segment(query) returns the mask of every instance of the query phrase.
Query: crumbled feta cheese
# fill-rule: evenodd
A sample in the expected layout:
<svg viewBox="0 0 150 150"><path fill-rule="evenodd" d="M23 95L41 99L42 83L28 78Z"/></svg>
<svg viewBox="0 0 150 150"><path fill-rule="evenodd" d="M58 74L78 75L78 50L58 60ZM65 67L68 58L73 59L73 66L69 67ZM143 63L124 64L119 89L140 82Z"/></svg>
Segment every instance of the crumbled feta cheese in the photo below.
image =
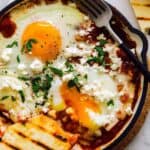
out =
<svg viewBox="0 0 150 150"><path fill-rule="evenodd" d="M12 48L7 48L3 50L0 57L3 62L8 63L10 61L12 52L13 51Z"/></svg>
<svg viewBox="0 0 150 150"><path fill-rule="evenodd" d="M84 16L84 20L87 21L90 19L88 16Z"/></svg>
<svg viewBox="0 0 150 150"><path fill-rule="evenodd" d="M125 112L128 114L126 115L130 115L129 116L133 114L133 112L131 108L131 106L127 106L127 109L126 107Z"/></svg>
<svg viewBox="0 0 150 150"><path fill-rule="evenodd" d="M117 46L116 44L111 44L109 43L104 45L106 46L102 49L106 52L110 52L109 53L114 51Z"/></svg>
<svg viewBox="0 0 150 150"><path fill-rule="evenodd" d="M102 73L105 73L109 71L102 66L100 66L99 68L98 66L98 71Z"/></svg>
<svg viewBox="0 0 150 150"><path fill-rule="evenodd" d="M93 27L90 27L86 29L88 30L86 31L91 32L93 29Z"/></svg>
<svg viewBox="0 0 150 150"><path fill-rule="evenodd" d="M122 63L121 58L115 57L110 57L112 62L111 69L114 70L118 69L120 67Z"/></svg>
<svg viewBox="0 0 150 150"><path fill-rule="evenodd" d="M82 75L84 75L88 73L86 67L85 67L82 65L77 64L75 67L76 69L75 68L76 72L77 72Z"/></svg>
<svg viewBox="0 0 150 150"><path fill-rule="evenodd" d="M86 110L89 116L94 123L99 126L104 126L113 122L116 120L116 116L112 113L113 114L104 114L96 113L91 110L87 108Z"/></svg>
<svg viewBox="0 0 150 150"><path fill-rule="evenodd" d="M87 31L86 31L82 29L78 31L78 33L80 36L84 36L88 34Z"/></svg>
<svg viewBox="0 0 150 150"><path fill-rule="evenodd" d="M91 50L87 49L81 50L78 48L77 48L76 44L75 46L69 47L64 50L64 55L66 58L71 57L82 56L80 57L85 56L90 56L91 52Z"/></svg>
<svg viewBox="0 0 150 150"><path fill-rule="evenodd" d="M18 66L18 70L21 74L25 75L28 74L26 70L26 65L24 64L19 64Z"/></svg>
<svg viewBox="0 0 150 150"><path fill-rule="evenodd" d="M77 44L77 47L80 49L86 49L87 48L87 44L86 44L82 42L81 42Z"/></svg>
<svg viewBox="0 0 150 150"><path fill-rule="evenodd" d="M43 113L47 113L49 110L49 108L45 107L43 107L42 110Z"/></svg>
<svg viewBox="0 0 150 150"><path fill-rule="evenodd" d="M113 77L117 76L117 72L113 71L110 71L109 74L112 78Z"/></svg>
<svg viewBox="0 0 150 150"><path fill-rule="evenodd" d="M100 39L106 40L106 36L105 38L104 34L99 34L101 35L97 36L97 40L102 40Z"/></svg>
<svg viewBox="0 0 150 150"><path fill-rule="evenodd" d="M87 58L84 57L80 59L80 64L82 65L86 63L87 62Z"/></svg>
<svg viewBox="0 0 150 150"><path fill-rule="evenodd" d="M109 101L109 100L114 98L115 96L116 98L116 93L110 91L105 89L103 89L102 84L99 82L96 81L90 84L87 84L83 85L82 89L81 87L81 92L85 94L87 94L94 97L98 100L102 102L105 101Z"/></svg>
<svg viewBox="0 0 150 150"><path fill-rule="evenodd" d="M34 73L38 73L42 72L44 65L40 60L36 59L31 63L30 67L31 69Z"/></svg>
<svg viewBox="0 0 150 150"><path fill-rule="evenodd" d="M63 76L63 81L68 81L72 79L74 78L72 77L74 77L72 73L70 73Z"/></svg>
<svg viewBox="0 0 150 150"><path fill-rule="evenodd" d="M0 90L6 88L10 88L17 91L24 89L23 88L22 82L15 78L13 77L3 76L1 77L0 78Z"/></svg>

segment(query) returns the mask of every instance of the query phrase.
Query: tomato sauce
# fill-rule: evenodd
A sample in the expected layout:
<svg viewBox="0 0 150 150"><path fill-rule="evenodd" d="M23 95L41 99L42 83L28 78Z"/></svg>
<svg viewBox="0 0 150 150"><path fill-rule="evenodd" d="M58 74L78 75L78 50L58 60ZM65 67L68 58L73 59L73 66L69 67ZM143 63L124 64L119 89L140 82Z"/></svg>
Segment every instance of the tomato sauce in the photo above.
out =
<svg viewBox="0 0 150 150"><path fill-rule="evenodd" d="M3 37L7 38L11 38L9 37L13 36L14 32L15 33L17 26L16 25L11 19L9 15L5 15L7 16L4 16L0 22L0 31L3 36Z"/></svg>

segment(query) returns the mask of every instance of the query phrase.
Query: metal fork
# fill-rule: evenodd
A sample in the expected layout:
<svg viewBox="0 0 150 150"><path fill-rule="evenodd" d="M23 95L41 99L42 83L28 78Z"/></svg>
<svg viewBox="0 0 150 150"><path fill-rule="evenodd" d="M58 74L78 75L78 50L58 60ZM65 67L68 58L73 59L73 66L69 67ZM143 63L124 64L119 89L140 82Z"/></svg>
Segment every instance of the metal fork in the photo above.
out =
<svg viewBox="0 0 150 150"><path fill-rule="evenodd" d="M150 73L147 69L140 61L132 51L125 45L124 41L122 41L120 37L114 32L110 25L110 22L112 18L113 14L111 9L109 5L103 0L71 0L76 3L79 8L84 12L91 17L91 18L95 23L98 27L102 27L105 26L114 39L120 46L132 61L138 68L145 77L150 81Z"/></svg>

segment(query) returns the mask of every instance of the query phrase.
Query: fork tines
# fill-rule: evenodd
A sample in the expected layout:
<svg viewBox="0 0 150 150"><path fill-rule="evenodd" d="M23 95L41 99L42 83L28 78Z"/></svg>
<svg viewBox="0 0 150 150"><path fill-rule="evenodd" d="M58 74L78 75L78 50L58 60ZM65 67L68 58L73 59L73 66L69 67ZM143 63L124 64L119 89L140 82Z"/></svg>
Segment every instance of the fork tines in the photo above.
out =
<svg viewBox="0 0 150 150"><path fill-rule="evenodd" d="M80 9L84 12L91 16L92 18L96 18L100 15L105 11L107 7L103 0L71 0L76 3L79 8Z"/></svg>

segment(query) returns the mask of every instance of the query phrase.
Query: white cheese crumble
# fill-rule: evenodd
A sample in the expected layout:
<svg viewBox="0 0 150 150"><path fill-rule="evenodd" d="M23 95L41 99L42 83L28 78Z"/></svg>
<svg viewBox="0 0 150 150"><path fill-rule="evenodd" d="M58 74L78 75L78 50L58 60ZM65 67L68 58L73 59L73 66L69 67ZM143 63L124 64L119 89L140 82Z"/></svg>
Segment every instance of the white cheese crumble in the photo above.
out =
<svg viewBox="0 0 150 150"><path fill-rule="evenodd" d="M84 16L84 20L86 21L90 20L89 16Z"/></svg>
<svg viewBox="0 0 150 150"><path fill-rule="evenodd" d="M18 68L18 70L21 74L26 75L28 74L26 70L26 68L27 68L25 64L19 64L17 70Z"/></svg>
<svg viewBox="0 0 150 150"><path fill-rule="evenodd" d="M100 39L106 40L106 38L104 34L99 34L101 35L97 36L97 40L102 40Z"/></svg>
<svg viewBox="0 0 150 150"><path fill-rule="evenodd" d="M111 113L113 114L104 114L96 113L89 109L86 109L87 112L89 116L94 123L99 126L105 126L105 125L113 123L116 119L116 118L115 114Z"/></svg>
<svg viewBox="0 0 150 150"><path fill-rule="evenodd" d="M115 48L118 48L116 44L112 44L108 43L107 45L106 43L103 49L106 53L107 52L111 53L117 49Z"/></svg>
<svg viewBox="0 0 150 150"><path fill-rule="evenodd" d="M82 86L84 87L81 88L81 92L85 94L89 93L87 94L94 97L96 98L96 99L102 102L107 101L116 97L116 93L113 92L109 90L104 89L101 83L96 81L92 82L94 83L90 83Z"/></svg>
<svg viewBox="0 0 150 150"><path fill-rule="evenodd" d="M64 55L66 58L71 57L82 56L80 57L85 56L90 56L91 52L91 49L85 49L83 50L79 49L76 45L72 45L74 46L69 47L64 50Z"/></svg>
<svg viewBox="0 0 150 150"><path fill-rule="evenodd" d="M4 76L6 77L3 76L1 77L0 78L0 90L4 89L5 88L10 88L17 91L22 90L23 90L23 87L22 82L17 79L13 77L10 77L6 76L8 77Z"/></svg>
<svg viewBox="0 0 150 150"><path fill-rule="evenodd" d="M5 48L2 52L0 57L3 62L7 63L11 60L11 56L13 49L11 48Z"/></svg>
<svg viewBox="0 0 150 150"><path fill-rule="evenodd" d="M130 115L129 116L133 114L133 112L131 106L127 106L125 110L125 112L128 114L126 115Z"/></svg>
<svg viewBox="0 0 150 150"><path fill-rule="evenodd" d="M31 63L30 67L31 69L34 73L38 73L42 72L44 65L40 60L36 59Z"/></svg>
<svg viewBox="0 0 150 150"><path fill-rule="evenodd" d="M85 75L88 73L87 68L85 66L78 64L76 64L75 67L76 72L79 73L79 74L84 76Z"/></svg>
<svg viewBox="0 0 150 150"><path fill-rule="evenodd" d="M121 66L122 62L121 58L115 57L110 57L112 62L111 68L112 70L116 70L117 69Z"/></svg>
<svg viewBox="0 0 150 150"><path fill-rule="evenodd" d="M62 79L64 80L62 81L68 81L72 79L73 79L74 76L73 73L69 73L69 74L64 75Z"/></svg>
<svg viewBox="0 0 150 150"><path fill-rule="evenodd" d="M78 33L80 36L84 36L88 34L86 30L81 29L81 30L78 31Z"/></svg>

